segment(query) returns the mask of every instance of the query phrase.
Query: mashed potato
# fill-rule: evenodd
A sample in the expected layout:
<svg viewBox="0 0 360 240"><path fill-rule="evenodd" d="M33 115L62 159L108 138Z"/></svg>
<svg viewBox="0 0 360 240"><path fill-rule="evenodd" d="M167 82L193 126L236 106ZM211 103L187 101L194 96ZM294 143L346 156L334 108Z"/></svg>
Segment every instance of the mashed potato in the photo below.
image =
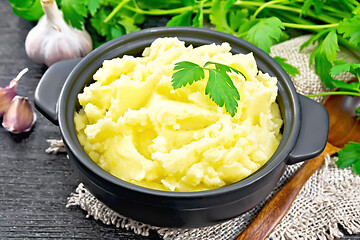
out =
<svg viewBox="0 0 360 240"><path fill-rule="evenodd" d="M79 141L91 158L106 171L123 180L145 187L169 191L199 191L217 188L237 182L255 172L271 157L278 145L281 138L280 130L282 121L278 105L275 101L277 94L277 79L259 71L252 54L231 54L229 43L205 45L195 48L187 46L176 38L159 38L153 42L151 46L145 49L142 57L127 56L104 61L103 66L93 75L95 81L77 96L83 109L75 113L74 121ZM239 74L231 73L229 74L240 94L239 106L236 114L233 118L222 108L218 107L205 93L206 79L173 91L171 83L174 64L180 61L189 61L202 65L209 60L228 65L244 73L246 80Z"/></svg>

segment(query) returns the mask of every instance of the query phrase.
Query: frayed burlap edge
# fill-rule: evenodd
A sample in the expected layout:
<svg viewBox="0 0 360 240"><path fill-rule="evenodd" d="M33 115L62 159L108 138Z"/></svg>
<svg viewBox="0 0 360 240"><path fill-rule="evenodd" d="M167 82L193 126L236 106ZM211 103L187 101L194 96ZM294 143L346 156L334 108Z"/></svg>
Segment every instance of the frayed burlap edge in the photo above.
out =
<svg viewBox="0 0 360 240"><path fill-rule="evenodd" d="M125 217L119 214L108 207L103 203L94 197L85 187L81 182L77 187L74 193L71 193L70 197L68 197L68 202L66 206L68 208L72 206L78 206L87 212L86 218L92 217L96 220L100 220L107 225L113 225L119 228L120 227L125 229L134 231L137 234L145 236L149 236L149 230L157 228Z"/></svg>

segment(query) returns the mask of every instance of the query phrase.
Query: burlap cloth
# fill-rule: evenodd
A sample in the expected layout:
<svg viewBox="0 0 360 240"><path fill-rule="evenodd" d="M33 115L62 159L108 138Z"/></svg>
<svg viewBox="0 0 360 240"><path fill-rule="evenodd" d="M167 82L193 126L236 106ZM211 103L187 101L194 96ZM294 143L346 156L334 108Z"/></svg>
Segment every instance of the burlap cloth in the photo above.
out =
<svg viewBox="0 0 360 240"><path fill-rule="evenodd" d="M342 236L339 224L351 234L360 232L360 176L354 175L350 169L342 170L338 169L334 163L337 158L328 156L324 164L308 181L295 200L286 216L270 235L267 239L331 239ZM149 230L155 230L165 239L215 239L219 240L226 239L234 239L253 219L266 201L264 201L254 208L239 217L223 223L208 227L192 229L172 229L155 227L129 219L113 211L97 199L87 190L83 184L80 184L68 199L67 207L79 207L87 212L86 217L92 217L106 224L124 228L145 236L149 235ZM309 67L309 57L314 46L309 47L299 52L300 45L310 37L302 36L273 46L271 50L271 55L287 58L288 62L297 67L302 72L292 79L298 92L305 95L322 92L327 90L314 72L313 67ZM291 177L302 164L288 166L283 176L272 193L267 197L269 198ZM349 62L358 62L353 54L346 49L342 49L339 54L339 58ZM62 151L62 141L51 141L51 147L46 151L53 152ZM346 80L350 78L351 74L343 74L340 79ZM322 101L321 97L315 100Z"/></svg>

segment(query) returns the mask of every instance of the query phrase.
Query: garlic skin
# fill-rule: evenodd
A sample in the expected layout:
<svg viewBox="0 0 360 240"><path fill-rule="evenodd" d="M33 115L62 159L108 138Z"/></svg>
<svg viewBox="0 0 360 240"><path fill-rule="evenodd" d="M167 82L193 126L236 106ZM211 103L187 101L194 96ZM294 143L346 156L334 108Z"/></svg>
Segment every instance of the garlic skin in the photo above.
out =
<svg viewBox="0 0 360 240"><path fill-rule="evenodd" d="M4 115L2 125L8 131L16 134L29 131L35 123L37 116L33 111L31 105L28 100L28 98L19 96L15 96L10 103L7 110Z"/></svg>
<svg viewBox="0 0 360 240"><path fill-rule="evenodd" d="M49 66L56 62L63 60L83 57L91 51L93 47L92 40L89 34L84 30L81 31L70 26L64 21L62 12L58 8L55 0L40 0L42 6L45 13L38 22L37 24L28 34L25 41L25 46L26 52L30 59L38 63L43 64L43 63Z"/></svg>
<svg viewBox="0 0 360 240"><path fill-rule="evenodd" d="M7 109L11 101L17 94L17 87L18 81L28 70L28 68L24 68L17 76L17 77L10 81L10 83L4 88L0 88L0 117L3 116Z"/></svg>

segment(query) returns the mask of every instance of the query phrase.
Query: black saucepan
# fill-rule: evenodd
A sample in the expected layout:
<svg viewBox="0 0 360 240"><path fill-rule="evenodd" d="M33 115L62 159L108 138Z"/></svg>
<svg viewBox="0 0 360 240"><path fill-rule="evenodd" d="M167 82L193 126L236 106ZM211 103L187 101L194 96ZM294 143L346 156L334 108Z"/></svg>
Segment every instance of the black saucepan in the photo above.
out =
<svg viewBox="0 0 360 240"><path fill-rule="evenodd" d="M316 156L321 153L325 146L328 132L328 113L322 105L297 93L289 77L279 64L263 51L251 44L234 36L207 29L203 29L188 27L160 27L138 31L115 39L97 48L84 58L64 61L52 65L46 72L39 83L35 93L35 103L38 110L55 124L59 124L61 133L69 156L79 171L80 179L84 184L97 198L116 211L125 216L139 221L157 226L168 227L197 227L215 224L235 217L245 212L264 200L274 187L283 173L287 164L293 164ZM78 93L86 86L92 82L92 76L101 65L104 60L125 55L140 56L143 50L159 37L177 37L189 44L196 46L213 43L220 44L227 41L231 46L233 53L253 53L260 70L278 78L278 95L277 99L284 122L282 131L283 137L276 151L270 159L263 167L247 178L231 185L217 189L198 192L168 192L144 188L121 180L106 172L90 159L83 149L78 140L75 132L73 119L75 110L80 108L77 98Z"/></svg>

